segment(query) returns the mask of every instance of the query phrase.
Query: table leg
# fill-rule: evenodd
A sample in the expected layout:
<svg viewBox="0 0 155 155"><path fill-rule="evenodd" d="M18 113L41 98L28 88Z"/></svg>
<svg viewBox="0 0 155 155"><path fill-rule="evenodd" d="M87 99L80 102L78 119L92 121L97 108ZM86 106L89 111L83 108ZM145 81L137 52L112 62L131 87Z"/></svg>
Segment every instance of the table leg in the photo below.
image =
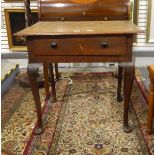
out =
<svg viewBox="0 0 155 155"><path fill-rule="evenodd" d="M117 101L121 102L123 100L123 96L122 98L121 93L122 81L123 69L119 64L118 69L118 81L117 94Z"/></svg>
<svg viewBox="0 0 155 155"><path fill-rule="evenodd" d="M29 78L30 84L31 84L31 88L34 100L37 113L38 121L38 126L35 130L35 132L34 130L35 134L41 134L43 130L42 125L42 119L41 104L40 100L39 89L37 83L37 75L40 65L38 64L30 64L32 63L28 64L27 70Z"/></svg>
<svg viewBox="0 0 155 155"><path fill-rule="evenodd" d="M124 72L124 130L126 133L130 133L132 130L130 126L128 124L128 115L129 105L131 93L134 80L135 72L135 68L133 64L131 65L129 65L123 66Z"/></svg>
<svg viewBox="0 0 155 155"><path fill-rule="evenodd" d="M58 70L58 63L55 63L55 68L56 80L59 80L60 76Z"/></svg>
<svg viewBox="0 0 155 155"><path fill-rule="evenodd" d="M53 70L53 66L52 63L49 63L49 70L51 81L52 95L52 100L55 101L56 101L56 96L55 83Z"/></svg>
<svg viewBox="0 0 155 155"><path fill-rule="evenodd" d="M43 63L43 67L44 77L44 86L45 88L46 98L48 98L50 93L49 92L49 82L47 81L49 81L48 77L49 79L48 74L48 63Z"/></svg>

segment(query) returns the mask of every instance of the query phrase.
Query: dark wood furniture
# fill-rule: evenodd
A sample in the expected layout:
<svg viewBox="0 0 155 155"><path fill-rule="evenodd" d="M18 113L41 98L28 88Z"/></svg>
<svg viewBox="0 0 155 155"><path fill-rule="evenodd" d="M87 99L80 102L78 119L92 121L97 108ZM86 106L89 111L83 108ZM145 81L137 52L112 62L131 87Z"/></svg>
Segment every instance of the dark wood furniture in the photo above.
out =
<svg viewBox="0 0 155 155"><path fill-rule="evenodd" d="M149 75L150 79L150 89L148 99L148 109L147 122L147 126L148 134L152 134L153 132L153 126L154 112L154 65L149 65L151 66L148 66Z"/></svg>
<svg viewBox="0 0 155 155"><path fill-rule="evenodd" d="M48 63L43 63L43 67L44 79L42 79L42 78L39 74L37 75L41 77L36 79L38 79L37 81L39 87L40 83L44 82L44 83L46 98L48 98L50 94L49 89L49 74L48 67ZM34 24L34 21L32 19L32 13L30 7L30 0L24 0L25 14L26 27L28 27ZM55 73L56 79L57 81L60 77L59 73L58 72L58 65L59 64L55 63ZM23 81L22 82L22 83L27 84L27 82ZM26 78L27 80L27 75Z"/></svg>
<svg viewBox="0 0 155 155"><path fill-rule="evenodd" d="M22 36L27 36L27 43L29 54L29 60L28 71L29 77L32 87L32 91L37 111L38 119L38 127L36 131L36 135L42 132L42 121L41 106L38 87L36 81L37 72L40 65L39 63L43 63L45 75L47 75L47 66L49 66L51 78L52 94L53 99L56 99L55 83L53 79L53 68L51 63L88 62L126 62L119 65L119 75L117 95L117 100L122 101L121 91L122 74L124 70L124 132L131 132L131 128L128 124L128 113L129 103L134 77L135 69L132 60L132 53L133 35L139 32L139 29L129 20L129 16L130 9L128 0L89 0L91 1L83 0L41 0L39 3L39 17L40 21L34 25L19 32L15 35ZM49 90L48 85L45 89Z"/></svg>

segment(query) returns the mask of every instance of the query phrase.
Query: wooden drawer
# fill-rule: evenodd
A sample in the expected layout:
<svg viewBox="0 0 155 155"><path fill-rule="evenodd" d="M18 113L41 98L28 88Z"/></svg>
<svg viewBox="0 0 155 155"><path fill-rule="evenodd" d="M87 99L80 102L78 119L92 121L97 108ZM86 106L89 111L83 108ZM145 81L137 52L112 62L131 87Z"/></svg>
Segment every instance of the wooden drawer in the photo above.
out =
<svg viewBox="0 0 155 155"><path fill-rule="evenodd" d="M126 36L106 36L104 37L91 37L79 38L81 37L75 38L62 38L52 39L48 38L45 42L45 39L38 39L34 40L33 45L33 50L32 50L35 54L36 55L110 55L108 56L114 55L118 56L120 55L124 55L126 52Z"/></svg>

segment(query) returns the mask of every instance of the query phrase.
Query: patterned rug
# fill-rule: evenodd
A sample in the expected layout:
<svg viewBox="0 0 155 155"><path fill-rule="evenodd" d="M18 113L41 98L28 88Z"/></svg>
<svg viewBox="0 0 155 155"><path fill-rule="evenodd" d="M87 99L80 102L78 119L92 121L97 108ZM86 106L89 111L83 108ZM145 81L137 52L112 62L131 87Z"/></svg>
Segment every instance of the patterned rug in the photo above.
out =
<svg viewBox="0 0 155 155"><path fill-rule="evenodd" d="M66 79L60 80L56 83L57 95L57 102L53 103L50 101L44 101L44 89L40 89L42 105L44 128L43 134L36 136L33 132L36 126L36 114L32 96L30 90L26 90L19 86L17 82L14 85L6 95L2 99L2 150L8 154L43 155L49 154L50 155L67 155L71 154L80 155L142 155L153 154L153 135L148 135L146 131L147 102L146 98L147 92L141 81L141 77L137 75L132 92L129 122L133 128L133 132L129 134L124 133L122 125L123 111L123 102L116 102L116 96L117 80L112 73L82 73L80 74L74 74L71 78L71 80Z"/></svg>

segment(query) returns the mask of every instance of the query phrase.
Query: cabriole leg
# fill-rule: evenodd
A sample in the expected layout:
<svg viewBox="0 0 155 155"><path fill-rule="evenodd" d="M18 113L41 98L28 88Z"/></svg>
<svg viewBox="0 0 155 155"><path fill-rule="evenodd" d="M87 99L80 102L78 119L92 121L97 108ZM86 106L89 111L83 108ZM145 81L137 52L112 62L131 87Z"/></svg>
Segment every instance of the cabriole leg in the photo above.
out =
<svg viewBox="0 0 155 155"><path fill-rule="evenodd" d="M119 64L118 69L118 81L117 94L117 101L121 102L123 100L123 96L122 98L121 94L122 80L123 69Z"/></svg>
<svg viewBox="0 0 155 155"><path fill-rule="evenodd" d="M131 64L123 66L124 72L124 130L126 133L130 133L132 130L128 123L128 116L129 106L131 94L133 84L134 80L135 72L135 68L133 64Z"/></svg>
<svg viewBox="0 0 155 155"><path fill-rule="evenodd" d="M34 130L35 134L41 134L43 130L42 123L42 119L41 104L40 100L39 89L37 83L37 76L40 65L38 64L37 64L32 63L28 64L27 70L29 78L30 84L31 84L31 88L34 100L37 113L38 121L38 126L35 130L35 132Z"/></svg>
<svg viewBox="0 0 155 155"><path fill-rule="evenodd" d="M55 70L56 80L59 80L60 76L58 70L58 65L59 64L55 63Z"/></svg>
<svg viewBox="0 0 155 155"><path fill-rule="evenodd" d="M46 100L49 96L49 83L48 70L48 63L43 63L43 67L44 77L44 84L46 96Z"/></svg>
<svg viewBox="0 0 155 155"><path fill-rule="evenodd" d="M55 101L56 101L56 96L55 83L53 70L53 66L52 63L49 63L49 70L51 81L52 95L52 100Z"/></svg>

